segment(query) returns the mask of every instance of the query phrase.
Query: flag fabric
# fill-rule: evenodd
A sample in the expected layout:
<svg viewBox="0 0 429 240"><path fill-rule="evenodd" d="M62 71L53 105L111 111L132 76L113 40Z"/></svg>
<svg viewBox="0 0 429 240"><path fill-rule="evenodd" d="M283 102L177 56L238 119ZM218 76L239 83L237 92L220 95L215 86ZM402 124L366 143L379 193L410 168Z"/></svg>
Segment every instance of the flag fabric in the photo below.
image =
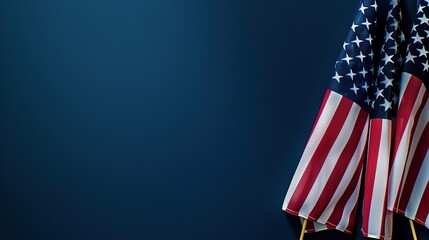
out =
<svg viewBox="0 0 429 240"><path fill-rule="evenodd" d="M391 160L390 154L395 126L395 120L397 112L399 89L399 81L401 74L403 58L406 46L404 36L400 27L401 17L401 12L398 0L391 0L388 7L388 12L385 27L385 34L378 63L378 70L371 89L372 94L370 114L370 119L367 154L365 174L362 216L362 231L364 236L379 239L391 239L392 233L393 215L391 211L387 211L387 190L388 178Z"/></svg>
<svg viewBox="0 0 429 240"><path fill-rule="evenodd" d="M406 59L404 60L406 44L400 25L402 16L398 0L390 0L383 39L380 51L374 45L377 5L374 0L361 0L359 4L359 8L335 67L335 72L327 91L306 147L293 178L283 204L283 210L291 214L310 220L305 231L310 232L328 229L337 229L346 233L351 233L355 218L360 185L364 183L362 218L362 231L364 236L379 239L392 239L393 212L398 212L409 218L429 227L429 105L428 99L429 59L429 34L429 0L421 1L411 36L412 41L408 46Z"/></svg>
<svg viewBox="0 0 429 240"><path fill-rule="evenodd" d="M392 167L389 178L388 191L388 209L401 214L429 228L429 123L429 94L428 90L429 86L429 8L428 4L429 0L421 0L418 9L415 21L412 29L401 80L397 118L397 123L393 147L393 160Z"/></svg>
<svg viewBox="0 0 429 240"><path fill-rule="evenodd" d="M291 214L310 220L306 230L308 232L318 231L326 229L337 229L346 233L351 234L356 214L358 197L360 188L367 141L372 96L370 89L373 83L374 67L374 39L376 27L376 19L377 5L375 0L360 0L359 7L335 67L334 75L327 90L321 107L307 144L291 183L283 204L283 210Z"/></svg>

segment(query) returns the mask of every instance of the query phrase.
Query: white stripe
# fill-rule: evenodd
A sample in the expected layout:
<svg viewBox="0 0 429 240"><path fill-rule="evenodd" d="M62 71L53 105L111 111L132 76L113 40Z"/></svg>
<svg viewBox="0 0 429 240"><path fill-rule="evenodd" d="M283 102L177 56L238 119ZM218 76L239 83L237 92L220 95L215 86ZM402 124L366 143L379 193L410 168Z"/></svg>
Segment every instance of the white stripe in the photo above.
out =
<svg viewBox="0 0 429 240"><path fill-rule="evenodd" d="M356 104L353 104L345 121L342 127L325 160L319 174L314 183L307 197L299 212L307 215L311 212L318 201L335 166L346 145L350 138L357 120L358 115L360 111L360 106Z"/></svg>
<svg viewBox="0 0 429 240"><path fill-rule="evenodd" d="M393 229L393 212L386 210L385 224L385 228L384 233L385 240L389 240L392 239Z"/></svg>
<svg viewBox="0 0 429 240"><path fill-rule="evenodd" d="M343 213L341 219L336 228L342 231L344 231L347 227L349 223L351 213L355 207L356 206L359 194L360 187L362 174L362 170L361 168L360 172L358 184L357 184L353 193L347 202L344 208Z"/></svg>
<svg viewBox="0 0 429 240"><path fill-rule="evenodd" d="M399 107L402 102L402 100L404 93L404 92L412 76L412 75L406 72L403 72L401 77L400 86L399 101L398 105Z"/></svg>
<svg viewBox="0 0 429 240"><path fill-rule="evenodd" d="M420 141L421 136L429 120L429 102L428 100L423 108L416 126L412 139L410 148L408 152L408 157L406 161L406 164L403 176L404 181L402 181L399 198L398 198L400 201L404 187L405 181L408 177L409 169L414 157L416 149Z"/></svg>
<svg viewBox="0 0 429 240"><path fill-rule="evenodd" d="M395 206L396 202L396 198L399 193L400 189L400 185L408 153L411 137L411 130L414 124L413 115L414 117L422 101L423 96L425 91L423 87L421 87L410 115L410 117L405 129L402 137L398 146L395 157L390 174L388 188L389 188L388 193L388 209L392 211ZM399 116L397 121L401 121L401 116Z"/></svg>
<svg viewBox="0 0 429 240"><path fill-rule="evenodd" d="M288 190L288 191L283 203L283 210L285 210L303 174L310 160L313 155L326 131L339 104L342 98L342 96L335 92L331 91L316 125L314 128L313 132L309 139L306 147L297 168Z"/></svg>
<svg viewBox="0 0 429 240"><path fill-rule="evenodd" d="M368 234L373 235L381 235L383 230L384 230L384 226L381 226L384 218L385 217L383 213L385 211L384 206L383 208L386 198L386 188L388 179L389 161L390 157L391 135L391 120L386 119L382 119L381 131L379 147L379 150L376 161L377 161L375 172L374 182L374 186L372 190L372 196L370 206L369 216L368 223Z"/></svg>
<svg viewBox="0 0 429 240"><path fill-rule="evenodd" d="M314 227L314 231L316 232L320 232L321 231L326 230L328 229L327 225L323 224L313 221L311 221ZM302 217L300 217L301 224L303 224L303 221L306 219ZM305 230L305 234L306 233L309 231ZM310 221L309 219L308 221Z"/></svg>
<svg viewBox="0 0 429 240"><path fill-rule="evenodd" d="M409 218L414 219L415 217L420 204L428 204L427 202L421 203L422 197L429 180L429 150L428 150L418 174L408 205L405 211L405 216Z"/></svg>
<svg viewBox="0 0 429 240"><path fill-rule="evenodd" d="M327 207L324 211L319 218L319 222L326 223L334 210L339 200L344 193L347 187L348 187L353 176L356 171L361 171L361 169L357 169L358 166L364 152L367 139L368 127L368 117L367 117L364 129L363 129L361 137L359 143L343 176L330 202ZM358 185L361 184L359 180Z"/></svg>
<svg viewBox="0 0 429 240"><path fill-rule="evenodd" d="M327 225L316 222L313 222L314 228L315 226L315 231L317 232L321 231L326 230L328 229Z"/></svg>
<svg viewBox="0 0 429 240"><path fill-rule="evenodd" d="M425 225L428 229L429 227L429 215L428 215L425 222Z"/></svg>

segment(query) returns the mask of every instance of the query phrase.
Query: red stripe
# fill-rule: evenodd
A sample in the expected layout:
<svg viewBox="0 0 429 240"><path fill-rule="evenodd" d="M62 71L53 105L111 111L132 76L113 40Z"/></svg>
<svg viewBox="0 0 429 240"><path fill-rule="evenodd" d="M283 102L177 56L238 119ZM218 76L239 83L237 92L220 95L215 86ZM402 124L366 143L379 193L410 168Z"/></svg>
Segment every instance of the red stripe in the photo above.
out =
<svg viewBox="0 0 429 240"><path fill-rule="evenodd" d="M391 129L392 134L392 138L391 143L393 146L394 142L395 138L396 140L396 135L397 121L396 117L391 119L392 125L392 131ZM393 163L393 158L394 154L392 153L396 150L392 147L391 146L390 157L391 155L389 167L389 172L388 170L389 174L390 174Z"/></svg>
<svg viewBox="0 0 429 240"><path fill-rule="evenodd" d="M425 225L426 218L428 217L429 211L429 206L428 202L429 198L429 183L427 183L424 192L422 196L421 202L420 202L418 210L416 214L415 221L423 225Z"/></svg>
<svg viewBox="0 0 429 240"><path fill-rule="evenodd" d="M345 97L342 97L340 102L328 127L307 166L292 196L288 205L288 209L299 212L313 185L325 161L327 156L339 133L348 115L353 102Z"/></svg>
<svg viewBox="0 0 429 240"><path fill-rule="evenodd" d="M362 227L365 232L368 232L368 228L372 196L374 188L374 183L376 172L377 163L380 145L381 136L382 128L382 119L370 119L370 128L369 139L368 154L366 170L365 179L364 197L363 204L363 208L362 213L363 211Z"/></svg>
<svg viewBox="0 0 429 240"><path fill-rule="evenodd" d="M362 168L363 162L365 155L365 150L362 155L357 168L350 182L350 183L336 205L334 210L328 220L328 224L329 223L336 226L340 222L345 206L347 202L350 198L354 191L357 187Z"/></svg>
<svg viewBox="0 0 429 240"><path fill-rule="evenodd" d="M315 121L315 123L311 131L310 137L312 135L315 128L324 109L327 101L331 93L331 90L328 89L325 94L324 97L324 98L319 111L317 117Z"/></svg>
<svg viewBox="0 0 429 240"><path fill-rule="evenodd" d="M414 157L413 157L405 183L399 204L399 209L405 211L408 205L415 183L427 152L429 147L429 124L427 124L423 132L420 140L416 149ZM428 203L429 199L426 199L422 201Z"/></svg>
<svg viewBox="0 0 429 240"><path fill-rule="evenodd" d="M401 98L397 116L396 125L396 135L395 137L393 159L395 159L396 153L397 150L409 120L412 110L414 106L422 84L421 80L413 76L411 76L405 90L403 95Z"/></svg>
<svg viewBox="0 0 429 240"><path fill-rule="evenodd" d="M336 226L333 226L328 224L327 226L326 224L327 229L336 229Z"/></svg>
<svg viewBox="0 0 429 240"><path fill-rule="evenodd" d="M354 222L356 218L357 206L357 204L356 204L353 209L351 213L349 218L349 222L346 228L346 231L350 233L352 232L354 226Z"/></svg>
<svg viewBox="0 0 429 240"><path fill-rule="evenodd" d="M339 157L331 174L319 198L317 203L314 208L310 214L314 219L318 219L328 205L338 186L340 182L343 177L346 170L350 163L358 145L367 121L368 114L364 110L360 110L360 111L351 135L343 151Z"/></svg>
<svg viewBox="0 0 429 240"><path fill-rule="evenodd" d="M409 101L405 103L413 106L409 106L410 111L404 112L398 112L397 125L397 129L396 133L398 138L395 137L395 146L393 155L392 160L392 166L395 159L397 150L400 142L401 141L406 127L410 118L412 117L411 114L412 109L416 103L417 96L419 92L422 85L421 80L416 77L412 76L408 85L409 87L411 82L413 82L412 87L408 92L404 92L403 100L408 100L412 97L414 102ZM423 96L421 104L417 110L416 114L414 116L414 123L418 122L423 106L424 108L424 102L428 99L428 94L426 91ZM400 195L398 191L395 198L394 206L397 206L399 199ZM416 124L412 125L410 137L414 135ZM402 185L402 181L404 181L404 171L401 176L401 181L400 186ZM401 122L401 126L399 126L399 122ZM408 121L401 121L405 119Z"/></svg>
<svg viewBox="0 0 429 240"><path fill-rule="evenodd" d="M309 220L307 221L306 230L308 233L315 232L315 227L313 221Z"/></svg>

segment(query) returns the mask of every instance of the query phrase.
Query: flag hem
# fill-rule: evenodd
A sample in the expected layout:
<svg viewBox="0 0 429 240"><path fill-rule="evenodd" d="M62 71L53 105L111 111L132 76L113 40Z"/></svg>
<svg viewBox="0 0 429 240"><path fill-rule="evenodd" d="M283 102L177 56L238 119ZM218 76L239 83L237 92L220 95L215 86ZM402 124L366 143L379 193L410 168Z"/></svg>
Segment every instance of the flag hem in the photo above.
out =
<svg viewBox="0 0 429 240"><path fill-rule="evenodd" d="M348 235L352 235L352 231L351 231L347 229L340 229L337 224L333 224L329 222L328 221L324 223L310 216L308 216L292 210L288 208L281 209L289 214L297 216L303 218L310 220L308 221L316 222L323 225L326 225L327 227L323 229L318 230L320 231L327 230L337 230L342 232ZM311 229L306 229L306 232L310 233L317 232L315 228Z"/></svg>
<svg viewBox="0 0 429 240"><path fill-rule="evenodd" d="M412 217L406 215L405 211L403 211L397 208L393 208L392 211L402 215L407 218L420 224L420 225L424 225L422 226L427 227L426 224L426 222L417 217L412 218Z"/></svg>

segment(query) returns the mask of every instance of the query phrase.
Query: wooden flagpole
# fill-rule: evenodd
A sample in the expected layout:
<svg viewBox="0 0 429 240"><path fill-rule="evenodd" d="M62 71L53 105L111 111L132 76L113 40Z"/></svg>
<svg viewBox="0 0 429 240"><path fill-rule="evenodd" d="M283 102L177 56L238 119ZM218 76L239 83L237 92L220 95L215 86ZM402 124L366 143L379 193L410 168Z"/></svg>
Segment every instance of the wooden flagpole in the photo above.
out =
<svg viewBox="0 0 429 240"><path fill-rule="evenodd" d="M409 219L410 224L413 237L414 240L417 240L417 237L415 229L413 220Z"/></svg>
<svg viewBox="0 0 429 240"><path fill-rule="evenodd" d="M299 240L303 240L304 239L304 235L307 223L307 219L304 219L303 224L302 222L302 227L301 234Z"/></svg>

